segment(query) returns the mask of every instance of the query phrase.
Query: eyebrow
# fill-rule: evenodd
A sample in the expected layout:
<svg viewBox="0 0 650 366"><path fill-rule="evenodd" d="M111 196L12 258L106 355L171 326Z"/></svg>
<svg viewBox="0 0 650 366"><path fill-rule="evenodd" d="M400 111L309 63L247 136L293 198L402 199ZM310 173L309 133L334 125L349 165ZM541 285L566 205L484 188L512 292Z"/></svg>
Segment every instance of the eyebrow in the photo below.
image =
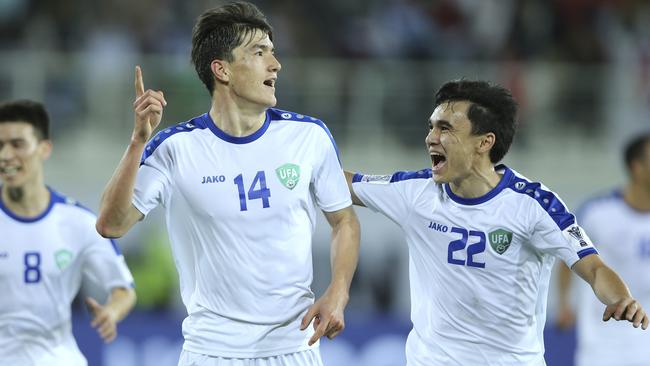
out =
<svg viewBox="0 0 650 366"><path fill-rule="evenodd" d="M433 126L435 125L440 126L451 128L453 127L451 123L445 120L430 120L427 122Z"/></svg>
<svg viewBox="0 0 650 366"><path fill-rule="evenodd" d="M12 143L26 141L26 139L22 137L13 137L15 138L11 138L4 140L0 139L0 143Z"/></svg>
<svg viewBox="0 0 650 366"><path fill-rule="evenodd" d="M264 51L271 50L269 51L274 51L275 49L276 48L263 44L255 44L250 47L251 51L252 50L260 49Z"/></svg>

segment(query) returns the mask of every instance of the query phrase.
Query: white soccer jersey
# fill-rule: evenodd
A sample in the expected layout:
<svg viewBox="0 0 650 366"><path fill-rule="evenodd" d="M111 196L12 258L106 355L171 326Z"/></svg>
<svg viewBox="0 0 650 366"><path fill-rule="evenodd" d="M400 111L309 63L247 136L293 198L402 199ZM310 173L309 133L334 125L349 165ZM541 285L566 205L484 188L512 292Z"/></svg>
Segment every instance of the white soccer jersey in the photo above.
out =
<svg viewBox="0 0 650 366"><path fill-rule="evenodd" d="M137 179L133 205L145 215L158 204L165 206L167 227L180 280L181 295L189 316L183 321L184 349L197 353L224 357L249 358L283 354L308 349L307 342L313 333L312 327L303 332L299 330L301 317L313 302L311 240L316 220L315 204L327 213L351 206L351 200L332 137L323 123L315 118L269 108L263 126L253 134L245 137L232 137L218 128L207 113L159 132L146 147Z"/></svg>
<svg viewBox="0 0 650 366"><path fill-rule="evenodd" d="M388 217L403 229L409 249L409 272L411 292L413 330L409 334L406 347L407 361L410 366L492 365L544 365L543 328L545 323L546 301L551 271L556 256L571 265L584 256L596 252L586 235L581 231L561 200L540 183L532 182L505 166L497 166L497 171L504 175L495 188L482 197L469 199L456 196L447 185L436 185L429 169L413 172L399 172L389 176L355 175L353 181L354 192L366 206Z"/></svg>
<svg viewBox="0 0 650 366"><path fill-rule="evenodd" d="M633 295L647 310L650 306L650 212L638 212L625 203L620 190L610 194L587 201L577 212L578 219L598 247L604 261L623 278ZM634 328L626 321L613 321L603 322L602 317L605 307L594 295L590 287L582 281L577 281L578 292L577 315L578 346L576 352L576 366L650 366L650 332Z"/></svg>
<svg viewBox="0 0 650 366"><path fill-rule="evenodd" d="M71 330L71 304L80 287L83 278L87 278L95 284L103 286L107 292L116 287L133 287L133 280L115 243L101 237L95 230L96 216L73 201L50 189L51 200L47 209L37 217L27 218L17 216L7 209L0 199L0 309L0 365L60 365L70 366L85 365L86 361L77 348Z"/></svg>

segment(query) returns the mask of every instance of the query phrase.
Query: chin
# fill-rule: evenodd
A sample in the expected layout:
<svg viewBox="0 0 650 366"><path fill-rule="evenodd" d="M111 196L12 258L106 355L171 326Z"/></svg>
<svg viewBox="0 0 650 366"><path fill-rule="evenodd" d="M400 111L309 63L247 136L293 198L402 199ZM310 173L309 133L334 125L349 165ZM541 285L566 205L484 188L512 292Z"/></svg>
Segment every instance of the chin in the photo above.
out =
<svg viewBox="0 0 650 366"><path fill-rule="evenodd" d="M432 175L433 182L440 184L449 183L449 179L447 179L442 175L434 173Z"/></svg>

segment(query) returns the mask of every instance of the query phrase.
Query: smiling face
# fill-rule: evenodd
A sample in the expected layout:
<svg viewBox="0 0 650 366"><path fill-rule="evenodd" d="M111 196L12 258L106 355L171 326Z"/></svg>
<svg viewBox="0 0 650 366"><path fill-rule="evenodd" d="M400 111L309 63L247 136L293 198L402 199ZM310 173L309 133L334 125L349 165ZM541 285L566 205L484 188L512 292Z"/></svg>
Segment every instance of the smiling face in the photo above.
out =
<svg viewBox="0 0 650 366"><path fill-rule="evenodd" d="M276 106L277 101L275 94L275 85L281 66L274 54L273 44L268 35L260 30L255 30L243 44L234 49L232 53L234 58L233 62L222 61L224 75L219 78L228 84L232 99L239 103L251 104L265 108Z"/></svg>
<svg viewBox="0 0 650 366"><path fill-rule="evenodd" d="M472 174L482 161L489 158L485 153L485 146L481 144L486 135L473 135L471 122L466 115L471 103L467 101L454 101L452 102L444 102L436 107L429 120L429 132L425 140L428 151L431 157L433 178L436 183L445 183L458 182Z"/></svg>
<svg viewBox="0 0 650 366"><path fill-rule="evenodd" d="M23 122L2 122L0 125L0 181L8 188L20 187L42 178L43 170L43 161L49 157L51 150L51 143L47 140L39 140L35 133L34 128L31 124Z"/></svg>

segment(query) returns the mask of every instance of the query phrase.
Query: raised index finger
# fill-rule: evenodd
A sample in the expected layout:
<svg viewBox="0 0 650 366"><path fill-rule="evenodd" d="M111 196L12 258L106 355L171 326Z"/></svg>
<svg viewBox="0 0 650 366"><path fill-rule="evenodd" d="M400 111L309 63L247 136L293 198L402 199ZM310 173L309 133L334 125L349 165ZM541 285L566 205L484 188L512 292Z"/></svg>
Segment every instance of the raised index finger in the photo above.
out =
<svg viewBox="0 0 650 366"><path fill-rule="evenodd" d="M139 65L136 65L135 70L135 88L136 98L142 96L144 93L144 88L141 69Z"/></svg>

